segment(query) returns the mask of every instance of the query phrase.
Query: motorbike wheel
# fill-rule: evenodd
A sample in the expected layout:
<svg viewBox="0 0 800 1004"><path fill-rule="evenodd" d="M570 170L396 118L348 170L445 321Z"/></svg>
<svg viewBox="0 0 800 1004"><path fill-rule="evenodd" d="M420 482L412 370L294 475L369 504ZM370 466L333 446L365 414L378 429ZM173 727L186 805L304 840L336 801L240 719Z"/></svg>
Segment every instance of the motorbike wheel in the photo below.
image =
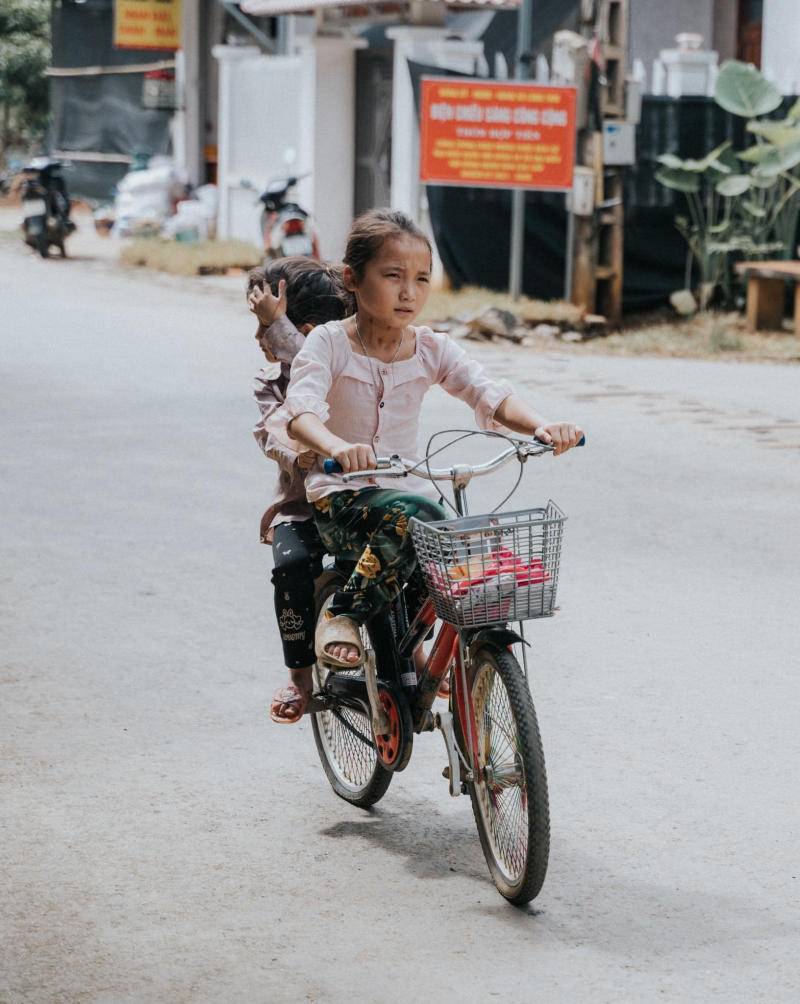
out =
<svg viewBox="0 0 800 1004"><path fill-rule="evenodd" d="M272 214L265 209L261 212L260 219L260 229L262 237L262 246L267 260L277 257L271 250L271 240L270 238L272 226Z"/></svg>

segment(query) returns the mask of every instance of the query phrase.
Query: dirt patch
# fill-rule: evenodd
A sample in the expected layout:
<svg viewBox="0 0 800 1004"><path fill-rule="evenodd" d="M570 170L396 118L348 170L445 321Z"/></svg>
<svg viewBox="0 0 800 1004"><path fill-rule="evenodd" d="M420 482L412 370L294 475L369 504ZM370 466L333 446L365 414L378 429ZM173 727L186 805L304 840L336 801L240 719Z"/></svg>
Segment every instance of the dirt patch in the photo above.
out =
<svg viewBox="0 0 800 1004"><path fill-rule="evenodd" d="M581 308L563 301L550 301L536 300L523 297L516 301L509 295L477 287L465 287L457 291L447 290L436 290L432 292L420 319L424 323L480 313L484 309L491 307L512 311L523 323L532 324L545 322L568 325L577 324L585 313Z"/></svg>
<svg viewBox="0 0 800 1004"><path fill-rule="evenodd" d="M647 355L667 357L704 358L796 363L800 361L800 341L790 329L780 332L752 333L747 330L745 319L737 312L705 312L683 320L658 319L655 323L640 322L607 337L573 347L583 351L620 355Z"/></svg>
<svg viewBox="0 0 800 1004"><path fill-rule="evenodd" d="M462 331L452 319L475 317L483 310L498 308L514 314L524 336L517 340L521 349L582 355L586 354L739 360L753 362L800 363L800 339L791 330L791 322L787 320L783 332L753 333L748 331L744 317L736 312L706 311L687 318L679 318L669 308L646 315L628 317L621 331L603 334L601 325L587 331L587 316L579 307L563 302L522 299L515 301L508 295L472 287L457 291L437 291L432 294L420 319L436 327L439 323L457 337ZM487 340L497 340L487 331L482 332Z"/></svg>
<svg viewBox="0 0 800 1004"><path fill-rule="evenodd" d="M228 274L233 271L244 271L260 264L262 255L254 245L238 241L209 241L192 244L155 239L136 240L122 246L119 259L125 265L153 268L170 274L187 276Z"/></svg>

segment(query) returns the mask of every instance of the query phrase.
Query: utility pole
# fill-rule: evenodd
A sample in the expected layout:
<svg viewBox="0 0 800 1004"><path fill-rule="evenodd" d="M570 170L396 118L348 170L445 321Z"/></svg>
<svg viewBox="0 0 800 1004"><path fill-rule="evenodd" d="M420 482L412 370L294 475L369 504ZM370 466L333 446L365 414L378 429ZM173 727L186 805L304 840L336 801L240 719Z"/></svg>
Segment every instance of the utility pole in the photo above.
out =
<svg viewBox="0 0 800 1004"><path fill-rule="evenodd" d="M524 258L525 212L526 190L515 188L512 192L512 216L509 277L509 290L512 297L518 300L522 287L522 271ZM520 81L530 79L533 9L533 0L522 0L517 22L517 47L515 71L515 79Z"/></svg>
<svg viewBox="0 0 800 1004"><path fill-rule="evenodd" d="M183 119L185 167L191 183L197 185L204 183L205 103L205 84L202 69L205 48L204 11L200 9L203 0L182 0L182 15L181 40L183 67Z"/></svg>
<svg viewBox="0 0 800 1004"><path fill-rule="evenodd" d="M577 164L591 169L595 176L595 212L577 220L571 300L590 313L601 312L613 326L620 323L622 308L624 211L623 206L623 168L605 166L603 154L603 121L607 119L623 120L625 116L625 81L627 65L628 0L581 0L582 34L589 40L596 38L602 47L604 63L599 100L600 121L593 120L598 106L591 110L592 128L583 128L578 135Z"/></svg>

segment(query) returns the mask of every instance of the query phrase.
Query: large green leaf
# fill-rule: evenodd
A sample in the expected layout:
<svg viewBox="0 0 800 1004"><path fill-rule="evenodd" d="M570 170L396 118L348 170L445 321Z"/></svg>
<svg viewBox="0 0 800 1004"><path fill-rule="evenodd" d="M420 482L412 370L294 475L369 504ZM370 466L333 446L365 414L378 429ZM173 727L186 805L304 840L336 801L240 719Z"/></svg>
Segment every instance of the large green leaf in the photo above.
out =
<svg viewBox="0 0 800 1004"><path fill-rule="evenodd" d="M731 147L730 141L725 141L700 160L692 159L682 159L671 153L663 154L657 158L657 162L670 169L700 174L712 168L724 174L730 173L731 169L720 157Z"/></svg>
<svg viewBox="0 0 800 1004"><path fill-rule="evenodd" d="M750 254L765 254L781 250L785 247L782 242L757 243L747 236L739 236L726 241L716 242L710 241L706 243L706 248L709 253L728 253L736 251L740 251Z"/></svg>
<svg viewBox="0 0 800 1004"><path fill-rule="evenodd" d="M738 158L749 163L761 163L770 159L774 159L777 155L777 148L769 143L756 143L745 150L737 153Z"/></svg>
<svg viewBox="0 0 800 1004"><path fill-rule="evenodd" d="M751 118L767 114L780 106L782 97L778 89L763 77L761 73L751 65L735 60L727 60L721 67L717 79L715 93L715 100L722 108L736 115Z"/></svg>
<svg viewBox="0 0 800 1004"><path fill-rule="evenodd" d="M747 130L752 133L766 138L771 144L781 147L800 141L800 126L789 124L784 120L775 122L767 120L768 121L751 121L747 123Z"/></svg>
<svg viewBox="0 0 800 1004"><path fill-rule="evenodd" d="M657 159L657 162L669 168L682 170L687 168L685 168L686 161L673 154L668 153L660 155Z"/></svg>
<svg viewBox="0 0 800 1004"><path fill-rule="evenodd" d="M736 175L730 175L718 181L715 187L716 191L720 194L727 197L737 197L743 194L751 188L751 180L748 175L738 174Z"/></svg>
<svg viewBox="0 0 800 1004"><path fill-rule="evenodd" d="M778 180L778 175L770 175L766 177L760 176L756 170L750 176L753 187L766 190L777 184Z"/></svg>
<svg viewBox="0 0 800 1004"><path fill-rule="evenodd" d="M766 209L751 201L744 201L740 204L749 214L758 219L764 219L768 214Z"/></svg>
<svg viewBox="0 0 800 1004"><path fill-rule="evenodd" d="M733 225L732 220L723 220L722 222L712 225L707 228L707 233L719 237L732 229Z"/></svg>
<svg viewBox="0 0 800 1004"><path fill-rule="evenodd" d="M669 189L686 193L697 193L700 189L700 179L696 173L680 169L666 167L656 173L656 180Z"/></svg>
<svg viewBox="0 0 800 1004"><path fill-rule="evenodd" d="M760 162L753 170L753 175L762 178L776 178L784 172L790 171L800 163L800 138L792 143L780 148L774 148L772 155Z"/></svg>

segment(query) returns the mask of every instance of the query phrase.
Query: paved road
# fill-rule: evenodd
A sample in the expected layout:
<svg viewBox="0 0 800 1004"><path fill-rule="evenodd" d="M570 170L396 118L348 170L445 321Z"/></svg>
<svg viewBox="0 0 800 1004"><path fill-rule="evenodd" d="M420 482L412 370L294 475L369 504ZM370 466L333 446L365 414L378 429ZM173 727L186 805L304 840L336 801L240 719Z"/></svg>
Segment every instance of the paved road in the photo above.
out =
<svg viewBox="0 0 800 1004"><path fill-rule="evenodd" d="M257 358L241 303L213 286L121 273L87 261L40 263L6 240L0 244L0 411L2 415L0 677L3 799L0 820L0 1000L10 1002L374 1001L415 996L472 1002L793 1001L798 999L798 617L800 406L797 368L637 359L574 358L479 348L486 365L513 376L547 414L581 417L590 433L590 449L529 467L522 503L554 496L570 514L560 615L535 629L533 685L548 757L553 819L552 864L543 894L526 912L506 906L488 881L467 801L448 797L439 736L421 737L411 764L372 814L356 811L331 795L316 758L309 724L282 730L265 722L264 701L281 676L279 647L269 612L266 551L257 544L257 525L270 474L248 435L255 411L247 395ZM430 394L425 423L429 430L470 420L439 391ZM473 507L488 503L492 491L482 482Z"/></svg>

